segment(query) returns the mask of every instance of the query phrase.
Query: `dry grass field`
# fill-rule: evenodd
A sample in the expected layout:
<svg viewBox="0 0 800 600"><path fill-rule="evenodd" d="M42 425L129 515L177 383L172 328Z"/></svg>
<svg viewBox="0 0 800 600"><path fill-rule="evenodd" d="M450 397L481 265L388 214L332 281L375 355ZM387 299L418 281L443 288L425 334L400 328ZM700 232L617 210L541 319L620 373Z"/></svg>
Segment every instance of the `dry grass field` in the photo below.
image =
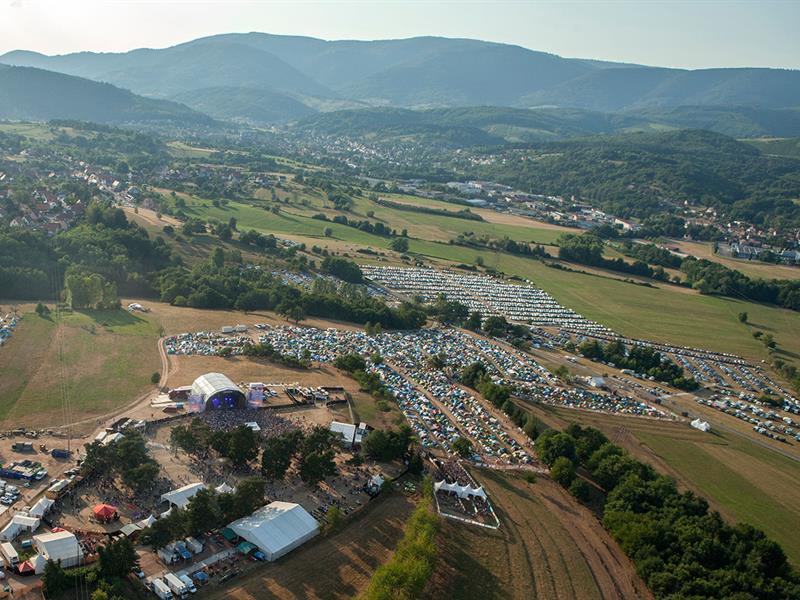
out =
<svg viewBox="0 0 800 600"><path fill-rule="evenodd" d="M60 387L62 374L56 323L30 312L25 315L13 336L0 352L0 419L4 428L17 427L45 428L63 426L67 421L89 423L95 417L103 415L129 403L151 387L150 377L160 366L157 347L158 326L155 320L121 311L94 311L67 313L62 316L63 338L63 376L67 386L71 414L64 414Z"/></svg>
<svg viewBox="0 0 800 600"><path fill-rule="evenodd" d="M203 595L208 598L247 600L270 598L284 600L353 599L365 588L377 567L389 559L403 532L403 527L414 506L412 499L399 493L376 500L373 504L358 512L352 521L346 521L342 528L330 535L311 541L275 563L262 566L224 585L205 588Z"/></svg>
<svg viewBox="0 0 800 600"><path fill-rule="evenodd" d="M443 519L441 533L439 563L426 591L425 598L434 599L449 597L467 600L506 599L643 599L652 597L637 575L632 564L589 511L575 502L562 488L548 479L540 478L532 484L515 475L482 470L475 475L488 493L501 523L499 530L488 530Z"/></svg>
<svg viewBox="0 0 800 600"><path fill-rule="evenodd" d="M599 428L615 443L626 448L635 457L648 463L677 481L682 488L690 489L708 500L710 505L729 520L747 522L763 530L781 544L793 564L800 564L800 540L795 533L800 527L800 462L731 432L718 430L713 433L702 433L691 428L685 423L674 423L638 418L630 418L549 407L545 409L533 408L534 414L548 425L562 427L572 421Z"/></svg>

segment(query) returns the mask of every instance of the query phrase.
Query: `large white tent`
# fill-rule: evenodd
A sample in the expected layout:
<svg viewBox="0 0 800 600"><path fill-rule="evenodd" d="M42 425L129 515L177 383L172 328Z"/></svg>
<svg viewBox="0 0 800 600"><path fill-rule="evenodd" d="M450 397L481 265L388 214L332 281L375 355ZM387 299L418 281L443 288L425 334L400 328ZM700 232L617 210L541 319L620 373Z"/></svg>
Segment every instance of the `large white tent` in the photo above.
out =
<svg viewBox="0 0 800 600"><path fill-rule="evenodd" d="M28 516L20 513L16 513L8 524L0 533L0 541L13 541L21 532L26 531L33 532L40 526L40 519L36 517Z"/></svg>
<svg viewBox="0 0 800 600"><path fill-rule="evenodd" d="M29 516L40 518L50 510L55 503L55 501L46 497L42 497L41 499L34 504L28 512Z"/></svg>
<svg viewBox="0 0 800 600"><path fill-rule="evenodd" d="M83 557L83 553L77 538L73 533L66 531L59 531L59 532L43 534L33 536L33 543L39 554L47 560L60 563L62 567L71 567L77 565Z"/></svg>
<svg viewBox="0 0 800 600"><path fill-rule="evenodd" d="M228 525L238 536L255 545L264 553L269 561L275 560L301 545L319 533L319 524L300 504L276 501L247 516Z"/></svg>
<svg viewBox="0 0 800 600"><path fill-rule="evenodd" d="M184 508L192 497L199 491L206 488L205 484L201 482L189 484L161 495L161 500L165 502L169 502L171 506L176 506L180 508Z"/></svg>
<svg viewBox="0 0 800 600"><path fill-rule="evenodd" d="M449 483L443 480L434 484L435 491L439 491L456 494L459 498L476 497L486 499L487 496L482 486L474 488L468 485L460 485L457 483Z"/></svg>

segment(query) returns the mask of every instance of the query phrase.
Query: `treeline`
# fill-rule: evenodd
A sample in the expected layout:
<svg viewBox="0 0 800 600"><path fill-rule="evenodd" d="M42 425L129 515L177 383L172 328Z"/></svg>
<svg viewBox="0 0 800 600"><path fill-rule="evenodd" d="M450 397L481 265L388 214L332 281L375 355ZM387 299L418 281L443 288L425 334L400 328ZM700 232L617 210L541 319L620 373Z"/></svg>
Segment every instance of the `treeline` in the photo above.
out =
<svg viewBox="0 0 800 600"><path fill-rule="evenodd" d="M264 270L244 269L218 261L197 264L192 269L175 268L164 271L158 277L161 300L175 305L199 308L254 310L274 310L296 321L310 316L348 321L363 324L368 323L379 324L385 329L411 329L419 327L426 321L425 313L419 306L409 303L403 303L397 308L390 307L380 299L370 296L366 291L355 286L345 286L335 291L320 291L322 285L309 291L285 284L281 280Z"/></svg>
<svg viewBox="0 0 800 600"><path fill-rule="evenodd" d="M405 527L403 536L390 560L379 567L374 574L367 589L359 596L359 600L383 600L391 598L420 598L424 588L435 567L437 555L436 535L439 527L438 518L432 508L433 496L432 481L426 480L423 484L423 494L417 507L412 514Z"/></svg>
<svg viewBox="0 0 800 600"><path fill-rule="evenodd" d="M549 256L544 247L538 244L513 240L507 236L501 239L497 239L486 236L477 236L472 232L464 232L451 240L450 244L460 245L480 249L486 249L500 251L520 256L544 258Z"/></svg>
<svg viewBox="0 0 800 600"><path fill-rule="evenodd" d="M343 215L337 215L330 219L323 213L317 213L311 218L323 221L327 221L355 228L371 234L387 237L397 236L396 231L380 222L372 222L368 220L352 220Z"/></svg>
<svg viewBox="0 0 800 600"><path fill-rule="evenodd" d="M644 374L662 382L667 383L677 388L689 391L697 389L699 385L694 378L684 376L683 369L656 350L648 347L634 345L628 350L622 342L615 340L604 345L596 340L588 340L577 347L580 353L589 359L610 364L620 369L628 369L639 374Z"/></svg>
<svg viewBox="0 0 800 600"><path fill-rule="evenodd" d="M603 256L605 242L599 237L592 233L584 234L563 234L558 238L559 258L563 260L597 267L633 275L641 276L663 281L670 281L669 275L661 266L653 268L642 260L637 260L631 264L621 258L613 259L608 259Z"/></svg>
<svg viewBox="0 0 800 600"><path fill-rule="evenodd" d="M427 214L457 218L476 221L485 221L479 214L473 212L468 208L457 211L450 211L445 209L415 205L397 202L382 198L372 200L377 204L397 210L415 212Z"/></svg>
<svg viewBox="0 0 800 600"><path fill-rule="evenodd" d="M679 492L674 481L656 472L652 467L633 458L625 450L613 444L599 430L572 424L565 431L547 430L536 439L536 449L541 460L550 467L553 477L584 502L592 496L591 487L575 475L579 467L603 490L602 523L636 565L638 572L656 598L793 599L800 597L800 577L793 571L781 547L756 528L742 523L732 526L726 523L717 512L710 512L707 502L690 492Z"/></svg>
<svg viewBox="0 0 800 600"><path fill-rule="evenodd" d="M625 255L651 265L656 265L668 268L679 269L683 261L681 257L669 251L654 244L635 243L630 240L625 240L620 249Z"/></svg>

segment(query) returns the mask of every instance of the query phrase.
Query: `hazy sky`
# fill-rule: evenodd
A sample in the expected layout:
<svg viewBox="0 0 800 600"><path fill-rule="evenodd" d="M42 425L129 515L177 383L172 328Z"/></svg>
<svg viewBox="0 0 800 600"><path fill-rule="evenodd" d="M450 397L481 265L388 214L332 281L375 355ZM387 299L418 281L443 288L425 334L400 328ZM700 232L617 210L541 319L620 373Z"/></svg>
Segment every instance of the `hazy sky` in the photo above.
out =
<svg viewBox="0 0 800 600"><path fill-rule="evenodd" d="M328 39L377 39L432 35L475 38L516 44L569 57L581 57L690 68L740 66L800 67L800 0L683 1L659 2L643 0L610 2L468 1L367 0L357 1L276 1L86 0L0 0L0 53L21 48L52 54L79 51L123 51L139 47L163 47L214 33L255 31L312 36Z"/></svg>

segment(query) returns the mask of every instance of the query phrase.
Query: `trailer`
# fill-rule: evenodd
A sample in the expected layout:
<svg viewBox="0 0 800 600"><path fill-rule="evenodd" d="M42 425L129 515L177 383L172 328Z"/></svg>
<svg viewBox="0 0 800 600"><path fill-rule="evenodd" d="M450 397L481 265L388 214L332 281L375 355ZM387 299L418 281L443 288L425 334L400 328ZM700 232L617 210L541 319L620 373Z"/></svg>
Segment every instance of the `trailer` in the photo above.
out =
<svg viewBox="0 0 800 600"><path fill-rule="evenodd" d="M7 567L10 569L18 565L20 561L19 556L17 552L14 548L12 544L8 542L0 543L0 554L4 560Z"/></svg>
<svg viewBox="0 0 800 600"><path fill-rule="evenodd" d="M155 594L160 600L172 600L173 596L172 592L165 582L158 578L156 578L151 581L150 585L152 590Z"/></svg>
<svg viewBox="0 0 800 600"><path fill-rule="evenodd" d="M190 594L196 594L197 590L196 586L190 577L185 574L179 575L179 579L183 582Z"/></svg>
<svg viewBox="0 0 800 600"><path fill-rule="evenodd" d="M182 598L184 598L189 595L189 590L184 582L179 579L174 573L168 573L163 577L166 583L175 596Z"/></svg>

